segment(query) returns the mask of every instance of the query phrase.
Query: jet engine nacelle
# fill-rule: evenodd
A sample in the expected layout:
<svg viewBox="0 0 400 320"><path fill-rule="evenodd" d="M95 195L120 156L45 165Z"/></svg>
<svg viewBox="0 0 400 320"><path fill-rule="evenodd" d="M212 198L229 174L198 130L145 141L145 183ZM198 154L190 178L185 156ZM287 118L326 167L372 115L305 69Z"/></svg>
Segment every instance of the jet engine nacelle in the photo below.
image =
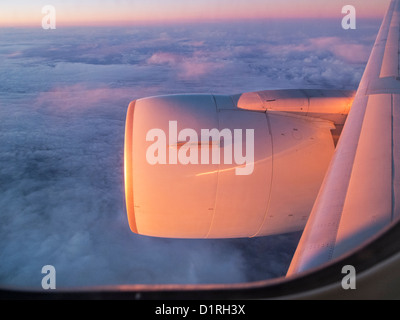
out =
<svg viewBox="0 0 400 320"><path fill-rule="evenodd" d="M173 95L139 99L130 103L127 115L125 138L125 188L128 219L132 231L144 235L177 238L228 238L261 236L300 230L304 227L334 151L334 145L331 130L335 128L332 122L279 111L246 109L238 105L238 100L230 96L214 95Z"/></svg>

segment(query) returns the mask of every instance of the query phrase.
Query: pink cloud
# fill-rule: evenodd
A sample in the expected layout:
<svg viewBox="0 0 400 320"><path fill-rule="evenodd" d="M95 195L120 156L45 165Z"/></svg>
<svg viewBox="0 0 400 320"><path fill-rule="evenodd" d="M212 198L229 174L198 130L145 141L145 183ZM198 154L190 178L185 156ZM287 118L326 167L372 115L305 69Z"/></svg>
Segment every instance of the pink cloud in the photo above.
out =
<svg viewBox="0 0 400 320"><path fill-rule="evenodd" d="M361 63L366 62L368 58L370 53L370 49L368 46L356 43L350 43L338 37L321 37L317 38L312 38L307 41L303 43L297 44L292 44L280 45L273 47L269 48L268 51L273 53L282 55L289 54L292 52L308 52L327 51L332 53L336 57L343 59L347 62L354 63Z"/></svg>
<svg viewBox="0 0 400 320"><path fill-rule="evenodd" d="M148 64L157 65L167 65L171 67L177 74L178 78L186 80L197 78L211 73L214 71L223 67L223 64L216 62L212 61L208 61L207 55L201 51L196 51L189 57L178 54L163 52L158 52L152 55L147 61Z"/></svg>
<svg viewBox="0 0 400 320"><path fill-rule="evenodd" d="M54 111L81 111L97 107L101 104L110 103L115 103L115 101L129 100L133 100L133 94L132 90L125 88L109 88L105 87L95 88L90 88L83 84L74 84L76 85L55 87L49 91L41 92L33 103L33 106L38 109L44 109Z"/></svg>
<svg viewBox="0 0 400 320"><path fill-rule="evenodd" d="M363 45L355 43L347 43L343 41L343 39L336 37L323 37L321 38L315 38L309 40L311 48L315 48L321 50L326 50L331 51L334 55L342 58L349 62L355 63L359 62L363 62L367 60L370 53L370 49Z"/></svg>
<svg viewBox="0 0 400 320"><path fill-rule="evenodd" d="M221 65L217 63L204 61L201 61L194 59L190 60L188 60L183 62L180 67L179 77L182 79L191 79L199 77L205 75L209 74L218 69L221 68Z"/></svg>
<svg viewBox="0 0 400 320"><path fill-rule="evenodd" d="M151 64L160 65L166 64L171 65L175 65L182 61L183 57L177 54L162 52L158 52L154 54L148 59L147 58L147 63Z"/></svg>

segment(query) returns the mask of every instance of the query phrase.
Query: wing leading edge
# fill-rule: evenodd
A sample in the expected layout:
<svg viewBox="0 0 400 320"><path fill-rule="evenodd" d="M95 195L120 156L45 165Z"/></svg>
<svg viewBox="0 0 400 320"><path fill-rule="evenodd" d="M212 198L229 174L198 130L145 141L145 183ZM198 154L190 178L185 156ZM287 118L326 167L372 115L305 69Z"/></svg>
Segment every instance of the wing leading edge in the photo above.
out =
<svg viewBox="0 0 400 320"><path fill-rule="evenodd" d="M306 271L318 267L355 249L396 220L400 214L400 91L399 62L400 14L400 0L392 0L381 27L337 147L306 226L288 271L288 276Z"/></svg>

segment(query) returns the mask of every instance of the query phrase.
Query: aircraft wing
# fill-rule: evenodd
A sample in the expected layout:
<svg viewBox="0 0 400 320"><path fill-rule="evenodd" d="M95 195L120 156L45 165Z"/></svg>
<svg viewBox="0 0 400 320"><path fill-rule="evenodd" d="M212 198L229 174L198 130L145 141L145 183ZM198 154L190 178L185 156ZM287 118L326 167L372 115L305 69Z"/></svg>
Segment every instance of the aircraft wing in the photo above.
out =
<svg viewBox="0 0 400 320"><path fill-rule="evenodd" d="M392 0L381 27L338 144L308 221L288 271L287 276L304 272L317 267L355 249L387 227L400 216L400 89L399 64L400 0Z"/></svg>

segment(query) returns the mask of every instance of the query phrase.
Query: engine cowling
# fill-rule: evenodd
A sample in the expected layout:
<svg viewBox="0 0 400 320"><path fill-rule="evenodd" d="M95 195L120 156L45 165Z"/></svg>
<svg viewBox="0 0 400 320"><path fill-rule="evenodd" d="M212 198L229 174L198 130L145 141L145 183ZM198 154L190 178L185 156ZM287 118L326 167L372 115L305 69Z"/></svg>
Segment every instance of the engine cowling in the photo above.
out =
<svg viewBox="0 0 400 320"><path fill-rule="evenodd" d="M125 136L125 189L128 220L132 231L144 235L175 238L229 238L261 236L300 230L304 227L334 150L334 146L331 131L335 126L329 121L269 110L251 110L240 108L231 96L215 95L170 95L135 100L128 107Z"/></svg>

